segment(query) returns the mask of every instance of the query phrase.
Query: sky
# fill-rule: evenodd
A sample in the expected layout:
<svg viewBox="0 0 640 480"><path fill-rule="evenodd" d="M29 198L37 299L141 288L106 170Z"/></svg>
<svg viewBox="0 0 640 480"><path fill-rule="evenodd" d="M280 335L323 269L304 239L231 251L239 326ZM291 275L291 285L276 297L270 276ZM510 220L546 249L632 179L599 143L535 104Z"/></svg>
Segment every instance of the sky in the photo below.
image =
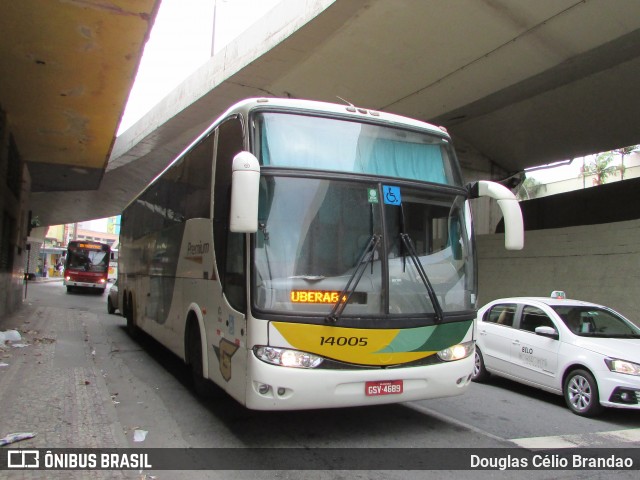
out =
<svg viewBox="0 0 640 480"><path fill-rule="evenodd" d="M278 4L280 0L162 0L157 16L143 54L133 87L130 94L118 132L119 135L141 118L192 73L210 58L213 38L214 53L218 52ZM214 37L214 13L215 15L215 40Z"/></svg>
<svg viewBox="0 0 640 480"><path fill-rule="evenodd" d="M191 74L211 57L214 17L215 10L215 32L214 53L218 52L278 4L280 0L162 0L149 40L145 46L143 56L123 116L118 132L119 135L141 118ZM106 232L107 219L98 219L82 223L83 227L97 232Z"/></svg>

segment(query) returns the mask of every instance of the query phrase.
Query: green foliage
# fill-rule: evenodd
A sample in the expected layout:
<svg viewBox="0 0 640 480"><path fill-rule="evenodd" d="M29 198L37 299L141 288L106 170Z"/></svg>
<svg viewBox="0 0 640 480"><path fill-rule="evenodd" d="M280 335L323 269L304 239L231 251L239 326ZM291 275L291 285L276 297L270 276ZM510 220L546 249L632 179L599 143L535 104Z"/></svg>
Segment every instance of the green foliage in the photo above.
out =
<svg viewBox="0 0 640 480"><path fill-rule="evenodd" d="M616 149L612 152L614 152L623 156L628 155L632 153L637 150L638 150L639 146L637 145L634 145L617 149Z"/></svg>
<svg viewBox="0 0 640 480"><path fill-rule="evenodd" d="M604 152L597 155L596 159L583 167L581 170L581 176L585 178L593 176L593 185L603 185L609 177L617 175L618 171L620 170L618 166L610 165L613 160L613 152Z"/></svg>
<svg viewBox="0 0 640 480"><path fill-rule="evenodd" d="M546 186L542 184L532 177L527 177L522 183L517 191L516 196L520 201L534 198L542 191L546 190Z"/></svg>
<svg viewBox="0 0 640 480"><path fill-rule="evenodd" d="M628 155L639 149L639 145L633 145L614 150L614 152L621 155L621 165L619 166L619 170L621 174L621 179L624 179L624 175L626 170L624 163L624 159L625 155Z"/></svg>

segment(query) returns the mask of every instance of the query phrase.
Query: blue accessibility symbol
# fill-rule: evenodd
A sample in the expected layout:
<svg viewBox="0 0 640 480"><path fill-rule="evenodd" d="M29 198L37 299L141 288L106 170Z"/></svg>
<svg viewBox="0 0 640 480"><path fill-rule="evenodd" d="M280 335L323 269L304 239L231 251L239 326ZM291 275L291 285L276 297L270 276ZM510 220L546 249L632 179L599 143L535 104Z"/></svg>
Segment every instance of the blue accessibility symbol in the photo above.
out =
<svg viewBox="0 0 640 480"><path fill-rule="evenodd" d="M383 191L384 203L392 205L401 205L401 197L400 188L398 187L383 185Z"/></svg>

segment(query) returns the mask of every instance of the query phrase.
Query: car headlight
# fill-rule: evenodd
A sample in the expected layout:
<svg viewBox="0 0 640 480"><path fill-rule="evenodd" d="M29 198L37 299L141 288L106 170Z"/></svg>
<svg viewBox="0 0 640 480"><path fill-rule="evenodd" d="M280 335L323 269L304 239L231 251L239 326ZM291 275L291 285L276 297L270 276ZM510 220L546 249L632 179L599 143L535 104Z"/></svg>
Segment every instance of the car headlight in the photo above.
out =
<svg viewBox="0 0 640 480"><path fill-rule="evenodd" d="M323 358L319 356L309 353L290 349L265 346L256 346L253 351L256 357L265 362L274 365L297 368L316 368L323 362Z"/></svg>
<svg viewBox="0 0 640 480"><path fill-rule="evenodd" d="M605 358L605 362L610 371L625 374L640 376L640 365L635 363L623 360L617 359Z"/></svg>
<svg viewBox="0 0 640 480"><path fill-rule="evenodd" d="M439 358L444 361L453 361L462 359L467 357L473 354L475 342L474 341L470 341L451 346L436 353Z"/></svg>

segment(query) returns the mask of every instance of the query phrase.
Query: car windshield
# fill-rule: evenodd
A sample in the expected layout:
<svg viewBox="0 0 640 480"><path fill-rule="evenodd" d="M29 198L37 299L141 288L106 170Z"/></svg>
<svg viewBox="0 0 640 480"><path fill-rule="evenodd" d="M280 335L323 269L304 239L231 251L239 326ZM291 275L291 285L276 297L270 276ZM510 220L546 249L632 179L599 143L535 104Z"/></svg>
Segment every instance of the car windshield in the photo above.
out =
<svg viewBox="0 0 640 480"><path fill-rule="evenodd" d="M580 306L554 306L552 307L565 323L572 332L580 336L592 336L608 338L640 338L640 328L621 316L610 310L596 307Z"/></svg>

